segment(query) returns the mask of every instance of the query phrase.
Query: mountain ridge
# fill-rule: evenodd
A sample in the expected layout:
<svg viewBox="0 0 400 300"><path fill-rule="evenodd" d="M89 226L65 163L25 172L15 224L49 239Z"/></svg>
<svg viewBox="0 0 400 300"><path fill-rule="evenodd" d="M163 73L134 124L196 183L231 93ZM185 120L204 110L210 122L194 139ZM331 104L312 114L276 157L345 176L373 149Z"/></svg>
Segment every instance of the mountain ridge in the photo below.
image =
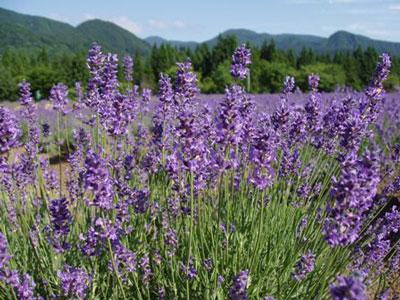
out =
<svg viewBox="0 0 400 300"><path fill-rule="evenodd" d="M400 43L387 41L377 40L361 35L355 34L342 30L337 31L328 37L324 37L308 34L294 34L286 33L278 34L260 33L250 30L249 29L230 29L223 32L213 38L202 42L207 44L211 47L217 43L219 36L224 37L231 35L235 35L240 43L250 42L251 44L260 47L264 41L269 42L274 41L278 49L285 50L293 49L297 54L301 51L303 47L312 48L316 52L328 52L333 54L339 51L353 51L359 46L364 50L369 47L373 47L379 52L390 52L396 56L400 56ZM175 40L168 40L158 36L152 36L144 39L150 43L158 46L163 43L167 43L178 47L186 44L189 48L194 49L197 45L201 45L202 43L178 41L178 45Z"/></svg>
<svg viewBox="0 0 400 300"><path fill-rule="evenodd" d="M255 46L261 46L264 41L269 42L274 41L278 49L283 50L293 49L296 53L300 53L303 47L312 48L316 53L327 52L333 54L339 51L352 52L359 46L364 50L369 47L373 47L379 52L388 52L393 55L400 57L400 43L372 39L368 37L340 30L327 37L323 37L307 34L292 34L288 33L278 34L260 33L247 29L229 29L210 39L203 42L168 40L158 36L150 36L146 38L141 38L129 31L111 22L98 19L88 20L74 27L70 24L50 19L45 17L22 14L0 7L0 54L8 49L30 50L38 50L45 48L51 53L62 51L68 51L72 52L82 49L88 49L92 43L96 42L102 46L104 51L109 51L119 53L133 53L137 52L145 56L151 54L151 46L166 43L178 48L183 47L193 49L204 43L212 48L218 41L219 36L235 35L239 43L249 42Z"/></svg>

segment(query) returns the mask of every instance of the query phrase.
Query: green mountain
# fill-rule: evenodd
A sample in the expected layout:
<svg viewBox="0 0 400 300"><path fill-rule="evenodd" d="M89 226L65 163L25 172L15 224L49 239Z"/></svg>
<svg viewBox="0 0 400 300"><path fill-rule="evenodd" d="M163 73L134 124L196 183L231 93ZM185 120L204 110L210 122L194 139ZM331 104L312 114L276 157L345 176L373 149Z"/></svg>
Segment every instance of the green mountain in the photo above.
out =
<svg viewBox="0 0 400 300"><path fill-rule="evenodd" d="M44 47L51 53L62 51L75 51L81 49L88 49L94 41L98 43L103 47L104 51L112 51L117 53L134 52L138 52L146 55L150 53L151 47L147 42L140 39L130 32L112 23L99 20L95 20L87 21L75 27L65 23L38 16L32 16L16 13L12 11L0 8L0 53L10 48L22 50L38 50Z"/></svg>
<svg viewBox="0 0 400 300"><path fill-rule="evenodd" d="M273 39L278 49L284 50L293 49L297 54L301 51L303 47L312 48L316 53L325 52L335 53L339 51L353 51L359 46L364 50L369 47L374 47L379 53L384 52L388 52L396 56L400 56L400 43L390 42L375 40L369 38L361 35L357 35L343 31L339 31L333 34L328 38L321 37L310 35L288 34L279 34L275 35L264 33L257 33L253 31L245 29L232 29L223 32L219 35L223 37L230 35L235 35L239 43L249 42L253 45L257 46L261 46L264 41L271 42ZM200 43L190 42L171 41L155 36L145 38L148 43L159 45L163 43L169 43L175 47L186 46L193 49ZM211 47L215 45L218 41L218 36L204 42Z"/></svg>
<svg viewBox="0 0 400 300"><path fill-rule="evenodd" d="M37 51L44 47L51 53L63 51L71 52L81 49L88 49L94 41L101 45L104 51L109 51L121 54L137 52L144 55L150 54L152 45L160 45L164 43L168 43L176 47L196 48L200 43L191 41L187 42L174 40L166 40L157 36L152 36L145 39L140 38L113 23L96 19L84 22L76 27L57 21L42 17L26 15L0 8L0 53L11 48L26 51ZM264 41L270 42L274 40L278 49L286 50L291 49L298 53L305 47L312 48L316 53L325 52L335 53L339 51L353 51L359 46L363 49L373 47L379 52L388 52L395 56L400 56L400 43L381 41L343 31L338 31L327 38L310 35L286 34L279 34L275 35L264 33L259 33L244 29L232 29L219 34L222 36L235 35L240 43L249 42L255 46L261 46ZM212 48L218 41L218 36L204 42Z"/></svg>
<svg viewBox="0 0 400 300"><path fill-rule="evenodd" d="M179 48L183 47L184 48L195 49L200 43L193 41L183 41L171 40L167 40L161 37L157 36L150 36L144 39L151 45L161 46L163 44L169 44L175 47Z"/></svg>
<svg viewBox="0 0 400 300"><path fill-rule="evenodd" d="M360 35L353 34L345 31L338 31L330 36L324 45L325 50L329 50L332 52L337 52L338 50L347 51L354 51L359 45L363 50L369 47L372 47L376 49L378 53L387 52L395 56L400 56L400 43L391 42L375 40L369 38L364 36Z"/></svg>
<svg viewBox="0 0 400 300"><path fill-rule="evenodd" d="M76 29L84 36L91 40L91 42L96 42L103 47L109 51L119 53L123 52L128 53L139 52L140 54L147 55L150 53L151 49L150 45L145 41L137 37L130 32L118 26L111 22L96 19L94 20L90 20L78 25Z"/></svg>

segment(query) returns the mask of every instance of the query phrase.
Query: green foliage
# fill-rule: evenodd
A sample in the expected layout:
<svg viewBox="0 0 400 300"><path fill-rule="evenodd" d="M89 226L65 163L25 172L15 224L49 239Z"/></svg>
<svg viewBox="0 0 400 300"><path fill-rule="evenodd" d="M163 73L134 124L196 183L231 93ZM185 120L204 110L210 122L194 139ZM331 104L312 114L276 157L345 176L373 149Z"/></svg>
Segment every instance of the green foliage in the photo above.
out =
<svg viewBox="0 0 400 300"><path fill-rule="evenodd" d="M53 69L43 66L33 69L27 76L27 81L30 82L32 91L36 92L36 90L40 90L41 94L45 97L48 97L49 92L53 85L61 81L61 77L60 73Z"/></svg>
<svg viewBox="0 0 400 300"><path fill-rule="evenodd" d="M214 83L215 87L215 89L210 91L212 93L222 93L225 91L225 87L231 84L233 81L229 71L230 67L230 61L227 60L219 64L217 68L213 72L211 75L211 78Z"/></svg>
<svg viewBox="0 0 400 300"><path fill-rule="evenodd" d="M278 62L270 62L263 60L260 65L260 73L258 79L259 84L261 92L270 93L276 93L281 91L284 80L287 75L291 75L292 76L296 75L296 69L292 68L286 64ZM256 80L254 75L252 81Z"/></svg>
<svg viewBox="0 0 400 300"><path fill-rule="evenodd" d="M320 85L321 90L327 91L329 92L334 91L337 85L344 86L346 81L346 75L342 66L335 64L327 64L319 63L303 66L300 70L299 76L297 82L301 89L306 90L308 85L307 80L308 75L314 73L319 75L321 79L319 87Z"/></svg>
<svg viewBox="0 0 400 300"><path fill-rule="evenodd" d="M307 90L307 76L314 72L321 76L321 91L333 91L336 85L349 86L359 91L369 83L374 71L374 64L378 56L380 48L371 48L359 38L353 44L346 42L351 36L342 33L331 38L342 43L347 52L341 52L331 40L330 47L337 50L333 56L331 51L324 51L315 47L321 40L308 36L301 36L305 43L299 44L293 35L274 36L261 35L245 30L234 30L223 33L217 38L196 46L181 43L178 48L162 40L157 40L153 48L132 34L112 23L98 20L87 21L76 28L66 24L42 18L26 16L0 9L0 16L5 16L0 22L0 32L5 38L0 41L0 100L17 100L17 85L24 77L30 81L34 92L39 90L45 99L54 83L62 82L72 88L77 80L85 87L89 76L86 64L86 53L92 42L96 41L103 47L103 52L111 51L120 54L120 61L127 52L134 58L134 83L141 87L156 89L160 72L167 73L173 77L176 61L185 61L188 57L192 62L195 70L199 77L199 84L202 93L223 93L226 85L230 84L232 80L229 74L229 69L232 53L239 43L250 41L248 45L252 50L251 78L244 84L251 93L281 92L282 82L287 74L295 76L299 87L303 90ZM400 58L393 57L392 74L385 86L390 91L394 91L399 84L400 70ZM123 80L123 69L120 65L118 77ZM306 47L307 43L314 45Z"/></svg>
<svg viewBox="0 0 400 300"><path fill-rule="evenodd" d="M2 68L4 67L0 67L0 99L12 100L16 100L18 98L17 93L17 86L18 82L16 77L12 76L12 73L7 69Z"/></svg>

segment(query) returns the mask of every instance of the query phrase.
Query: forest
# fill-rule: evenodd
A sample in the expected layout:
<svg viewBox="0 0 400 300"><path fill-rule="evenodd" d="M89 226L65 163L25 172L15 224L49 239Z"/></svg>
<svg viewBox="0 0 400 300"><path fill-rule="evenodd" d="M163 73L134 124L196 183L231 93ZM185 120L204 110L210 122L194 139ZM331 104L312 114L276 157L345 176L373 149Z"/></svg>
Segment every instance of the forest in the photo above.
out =
<svg viewBox="0 0 400 300"><path fill-rule="evenodd" d="M251 48L253 63L250 67L250 75L243 84L250 93L277 93L281 91L281 85L287 75L294 76L300 90L307 91L307 76L312 73L318 74L321 78L320 90L329 92L348 87L356 91L360 91L366 86L374 71L375 64L380 54L375 49L370 47L364 50L359 47L353 52L338 52L333 55L329 53L317 53L311 48L304 47L298 55L291 49L285 51L277 49L274 41L265 42L259 47L254 47L248 43L247 47ZM231 56L238 44L236 37L232 36L219 36L218 41L215 46L211 48L204 43L192 50L188 48L177 48L168 44L154 45L150 54L130 53L134 61L135 83L142 88L151 88L156 90L160 72L170 75L173 79L177 68L175 62L190 58L199 81L199 86L202 93L206 94L223 93L225 89L232 81L229 71ZM25 79L30 82L33 91L38 99L47 98L53 85L60 82L72 87L77 80L84 86L88 83L89 76L86 64L86 48L73 52L63 52L51 53L44 47L39 51L28 51L9 49L2 53L0 57L0 100L18 100L18 83ZM389 91L395 91L400 84L400 57L392 57L392 72L384 87ZM120 69L118 77L122 78L123 74ZM125 53L118 53L121 59Z"/></svg>

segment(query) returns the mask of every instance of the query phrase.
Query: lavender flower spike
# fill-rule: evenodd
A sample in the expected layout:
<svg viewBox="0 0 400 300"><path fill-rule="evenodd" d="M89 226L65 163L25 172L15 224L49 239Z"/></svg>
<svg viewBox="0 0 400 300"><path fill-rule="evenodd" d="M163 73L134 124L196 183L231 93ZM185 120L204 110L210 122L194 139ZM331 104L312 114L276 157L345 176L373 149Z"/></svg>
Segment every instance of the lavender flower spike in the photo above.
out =
<svg viewBox="0 0 400 300"><path fill-rule="evenodd" d="M250 70L246 67L251 63L251 50L246 48L245 44L242 44L241 46L236 49L232 57L232 64L230 70L231 74L234 79L238 79L242 80L243 79L248 75Z"/></svg>
<svg viewBox="0 0 400 300"><path fill-rule="evenodd" d="M124 69L125 79L127 82L132 82L133 80L132 73L133 75L133 62L132 58L128 55L125 55L123 59L123 65Z"/></svg>
<svg viewBox="0 0 400 300"><path fill-rule="evenodd" d="M310 250L306 253L302 254L301 258L297 263L297 267L295 272L293 276L297 281L301 281L306 275L314 270L315 258L315 256Z"/></svg>
<svg viewBox="0 0 400 300"><path fill-rule="evenodd" d="M360 280L356 278L351 276L347 277L343 277L337 276L338 284L335 283L330 286L330 290L331 294L333 300L366 300L367 298L364 292L365 286Z"/></svg>
<svg viewBox="0 0 400 300"><path fill-rule="evenodd" d="M248 299L247 294L247 286L249 278L249 270L246 270L239 272L234 280L234 282L232 288L230 288L230 299L233 300L244 300Z"/></svg>
<svg viewBox="0 0 400 300"><path fill-rule="evenodd" d="M8 247L6 238L4 237L2 233L0 233L0 272L7 267L12 257L8 252ZM0 282L1 280L1 272L0 274Z"/></svg>
<svg viewBox="0 0 400 300"><path fill-rule="evenodd" d="M67 99L68 93L68 87L60 83L56 85L50 90L50 93L49 100L53 102L53 109L65 114L67 113L68 97Z"/></svg>
<svg viewBox="0 0 400 300"><path fill-rule="evenodd" d="M21 135L21 131L18 123L14 114L10 112L6 107L0 106L0 154L5 153L11 149L20 146L19 139Z"/></svg>
<svg viewBox="0 0 400 300"><path fill-rule="evenodd" d="M295 81L294 77L290 76L286 76L284 83L283 90L283 94L286 95L290 94L294 90L295 86Z"/></svg>
<svg viewBox="0 0 400 300"><path fill-rule="evenodd" d="M27 106L33 103L33 98L31 97L30 84L24 80L24 81L19 84L19 90L20 100L20 104L23 106Z"/></svg>

